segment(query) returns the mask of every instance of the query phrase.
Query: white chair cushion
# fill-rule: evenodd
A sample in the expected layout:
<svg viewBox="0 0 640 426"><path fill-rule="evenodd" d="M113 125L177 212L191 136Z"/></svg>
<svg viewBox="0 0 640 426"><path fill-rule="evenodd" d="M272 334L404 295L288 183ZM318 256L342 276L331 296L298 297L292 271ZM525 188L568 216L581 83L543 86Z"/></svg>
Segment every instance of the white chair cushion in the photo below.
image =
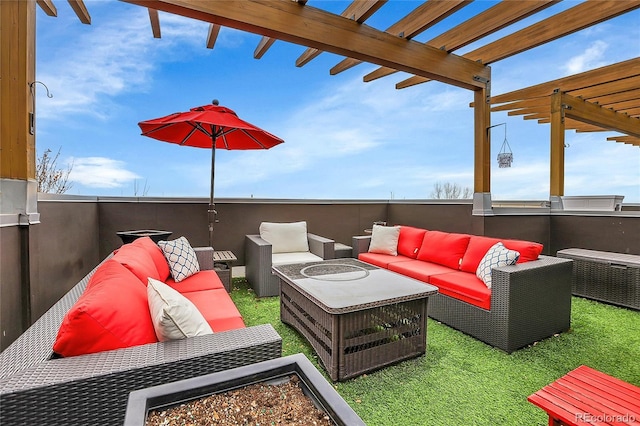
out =
<svg viewBox="0 0 640 426"><path fill-rule="evenodd" d="M309 252L297 252L293 253L281 253L272 255L272 265L276 265L289 264L311 262L320 261L324 260L322 258L313 254Z"/></svg>
<svg viewBox="0 0 640 426"><path fill-rule="evenodd" d="M177 291L165 284L152 278L148 278L147 292L149 308L154 328L159 341L164 341L204 335L213 333L212 329L195 305L189 300Z"/></svg>
<svg viewBox="0 0 640 426"><path fill-rule="evenodd" d="M291 223L282 223L262 222L259 228L260 237L268 242L272 244L272 253L309 252L309 248L307 236L307 223L304 221Z"/></svg>

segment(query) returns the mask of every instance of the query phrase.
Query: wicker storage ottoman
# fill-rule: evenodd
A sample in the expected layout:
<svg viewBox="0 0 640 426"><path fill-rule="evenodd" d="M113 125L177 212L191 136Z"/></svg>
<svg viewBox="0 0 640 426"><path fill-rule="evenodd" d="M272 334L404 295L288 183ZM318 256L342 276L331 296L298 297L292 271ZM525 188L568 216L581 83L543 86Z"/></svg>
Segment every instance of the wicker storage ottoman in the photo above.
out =
<svg viewBox="0 0 640 426"><path fill-rule="evenodd" d="M640 256L582 249L572 248L558 251L557 257L573 259L572 294L624 307L640 310Z"/></svg>

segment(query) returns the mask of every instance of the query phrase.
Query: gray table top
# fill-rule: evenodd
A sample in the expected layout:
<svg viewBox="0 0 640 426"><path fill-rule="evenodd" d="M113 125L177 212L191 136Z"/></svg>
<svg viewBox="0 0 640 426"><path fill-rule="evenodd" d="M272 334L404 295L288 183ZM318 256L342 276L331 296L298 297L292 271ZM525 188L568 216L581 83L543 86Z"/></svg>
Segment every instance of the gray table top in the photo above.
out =
<svg viewBox="0 0 640 426"><path fill-rule="evenodd" d="M320 307L329 312L351 312L371 307L424 298L437 293L437 287L422 282L351 258L346 258L299 264L285 265L279 265L272 268L275 274L315 301Z"/></svg>

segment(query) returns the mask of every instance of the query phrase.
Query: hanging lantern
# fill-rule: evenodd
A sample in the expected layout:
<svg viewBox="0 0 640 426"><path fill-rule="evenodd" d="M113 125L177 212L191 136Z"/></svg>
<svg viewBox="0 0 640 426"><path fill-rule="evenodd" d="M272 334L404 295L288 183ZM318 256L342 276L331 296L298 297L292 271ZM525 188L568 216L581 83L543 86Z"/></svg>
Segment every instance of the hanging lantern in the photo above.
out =
<svg viewBox="0 0 640 426"><path fill-rule="evenodd" d="M505 129L505 137L503 143L499 152L497 156L498 164L499 168L510 168L513 160L513 154L509 145L506 135L506 123L504 123Z"/></svg>

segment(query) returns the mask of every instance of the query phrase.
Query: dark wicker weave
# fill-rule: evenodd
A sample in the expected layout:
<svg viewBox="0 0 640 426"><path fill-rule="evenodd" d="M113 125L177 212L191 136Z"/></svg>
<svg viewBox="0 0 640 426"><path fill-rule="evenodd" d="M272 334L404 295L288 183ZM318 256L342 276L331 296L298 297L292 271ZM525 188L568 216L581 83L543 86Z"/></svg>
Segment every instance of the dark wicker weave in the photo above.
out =
<svg viewBox="0 0 640 426"><path fill-rule="evenodd" d="M310 343L316 352L332 380L345 380L425 353L427 332L426 323L428 297L436 292L435 287L430 288L425 287L423 292L391 299L378 300L365 304L348 306L342 309L335 309L327 307L324 302L309 295L292 281L304 277L299 274L300 269L308 265L339 262L343 264L349 263L386 273L389 287L393 287L396 279L404 277L352 259L341 259L337 261L320 262L297 265L285 265L274 267L280 277L281 320L297 329ZM345 281L339 285L352 286L357 285L357 281Z"/></svg>
<svg viewBox="0 0 640 426"><path fill-rule="evenodd" d="M633 309L640 310L640 256L634 255L572 248L558 251L557 256L573 260L572 293L575 295Z"/></svg>
<svg viewBox="0 0 640 426"><path fill-rule="evenodd" d="M122 424L129 391L237 367L281 356L281 339L271 325L263 325L186 339L146 345L67 358L53 359L51 349L63 316L83 291L94 269L10 346L0 354L0 425L40 425L53 424L76 425ZM212 249L198 250L201 269L213 268Z"/></svg>
<svg viewBox="0 0 640 426"><path fill-rule="evenodd" d="M538 260L515 265L496 268L492 270L491 310L486 310L454 298L440 294L431 298L429 316L495 347L510 353L520 348L569 329L571 310L571 279L572 261L545 256L541 256Z"/></svg>

